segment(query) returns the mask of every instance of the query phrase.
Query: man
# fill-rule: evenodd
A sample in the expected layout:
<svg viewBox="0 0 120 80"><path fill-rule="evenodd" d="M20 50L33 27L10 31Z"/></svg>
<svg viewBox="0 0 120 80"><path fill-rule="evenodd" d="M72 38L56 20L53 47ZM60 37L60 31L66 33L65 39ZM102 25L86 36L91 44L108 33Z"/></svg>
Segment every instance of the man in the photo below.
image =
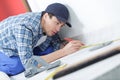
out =
<svg viewBox="0 0 120 80"><path fill-rule="evenodd" d="M29 71L28 69L35 73L27 74L30 75L36 74L37 70L38 70L40 65L39 62L40 56L35 56L35 54L38 55L37 51L41 52L39 54L45 61L50 62L54 61L57 59L75 52L79 50L82 45L84 44L77 40L73 40L71 41L62 48L60 49L61 42L58 34L57 34L60 30L60 28L66 24L70 27L71 27L70 23L67 22L69 15L68 9L62 4L58 3L53 3L47 7L45 11L41 12L35 13L32 12L19 15L10 17L4 20L0 23L0 71L2 71L11 76L11 75L15 75L20 73L21 72L25 71ZM38 40L42 38L43 36L47 36L46 40L42 42L40 43L42 44L37 45ZM49 53L51 54L46 54Z"/></svg>

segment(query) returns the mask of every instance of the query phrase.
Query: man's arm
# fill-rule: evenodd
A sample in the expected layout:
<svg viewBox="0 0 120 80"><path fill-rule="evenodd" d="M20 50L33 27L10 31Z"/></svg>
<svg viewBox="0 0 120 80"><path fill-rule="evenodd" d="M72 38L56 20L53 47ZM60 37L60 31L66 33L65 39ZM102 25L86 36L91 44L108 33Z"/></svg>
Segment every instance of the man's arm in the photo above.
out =
<svg viewBox="0 0 120 80"><path fill-rule="evenodd" d="M81 46L85 45L81 42L77 40L73 40L71 41L63 47L63 48L56 51L52 53L47 55L41 56L45 61L50 62L51 62L63 57L73 53L79 50Z"/></svg>

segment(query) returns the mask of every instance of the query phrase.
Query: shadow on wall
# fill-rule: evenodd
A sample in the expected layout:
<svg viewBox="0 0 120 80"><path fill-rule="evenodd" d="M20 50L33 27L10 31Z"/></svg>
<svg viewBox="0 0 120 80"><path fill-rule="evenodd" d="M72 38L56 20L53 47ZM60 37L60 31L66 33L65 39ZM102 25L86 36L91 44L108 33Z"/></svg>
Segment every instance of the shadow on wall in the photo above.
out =
<svg viewBox="0 0 120 80"><path fill-rule="evenodd" d="M67 37L76 38L74 37L78 35L82 34L83 29L84 25L83 26L82 21L81 23L78 17L79 13L76 14L72 8L70 6L66 5L69 10L70 14L70 16L68 22L70 22L72 26L70 29L66 24L65 27L62 27L60 33L60 35L62 38ZM81 39L83 36L81 35Z"/></svg>

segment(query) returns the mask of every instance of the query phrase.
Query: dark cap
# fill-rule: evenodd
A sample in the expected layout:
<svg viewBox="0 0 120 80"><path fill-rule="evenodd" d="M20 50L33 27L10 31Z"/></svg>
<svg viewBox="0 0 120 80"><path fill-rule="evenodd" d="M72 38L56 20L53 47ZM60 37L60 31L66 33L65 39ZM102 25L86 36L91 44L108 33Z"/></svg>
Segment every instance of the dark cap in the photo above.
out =
<svg viewBox="0 0 120 80"><path fill-rule="evenodd" d="M69 12L67 8L67 7L60 3L55 3L48 5L48 6L45 11L45 12L50 13L57 17L57 19L65 23L70 27L71 27L71 25L68 21L69 16Z"/></svg>

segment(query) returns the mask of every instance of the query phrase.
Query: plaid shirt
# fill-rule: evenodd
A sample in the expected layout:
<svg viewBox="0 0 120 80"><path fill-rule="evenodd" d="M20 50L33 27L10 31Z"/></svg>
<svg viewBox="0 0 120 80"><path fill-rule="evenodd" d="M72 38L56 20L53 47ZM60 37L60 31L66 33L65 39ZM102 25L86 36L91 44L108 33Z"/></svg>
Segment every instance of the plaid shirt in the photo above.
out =
<svg viewBox="0 0 120 80"><path fill-rule="evenodd" d="M8 56L10 57L11 56L19 56L23 65L27 70L28 66L26 66L26 64L29 65L29 64L31 65L28 67L32 68L36 69L32 66L36 66L35 63L38 62L36 63L40 62L33 58L34 54L33 56L33 49L37 43L38 40L43 36L44 36L40 23L41 15L43 13L35 13L31 12L29 13L21 14L17 16L13 16L6 19L1 22L0 23L0 51L4 53ZM58 34L55 35L51 37L47 37L46 41L44 42L40 45L39 46L43 52L49 45L52 45L54 48L54 50L58 50L60 47L60 42ZM28 63L31 61L29 60L35 61L31 63L34 63L32 64Z"/></svg>

